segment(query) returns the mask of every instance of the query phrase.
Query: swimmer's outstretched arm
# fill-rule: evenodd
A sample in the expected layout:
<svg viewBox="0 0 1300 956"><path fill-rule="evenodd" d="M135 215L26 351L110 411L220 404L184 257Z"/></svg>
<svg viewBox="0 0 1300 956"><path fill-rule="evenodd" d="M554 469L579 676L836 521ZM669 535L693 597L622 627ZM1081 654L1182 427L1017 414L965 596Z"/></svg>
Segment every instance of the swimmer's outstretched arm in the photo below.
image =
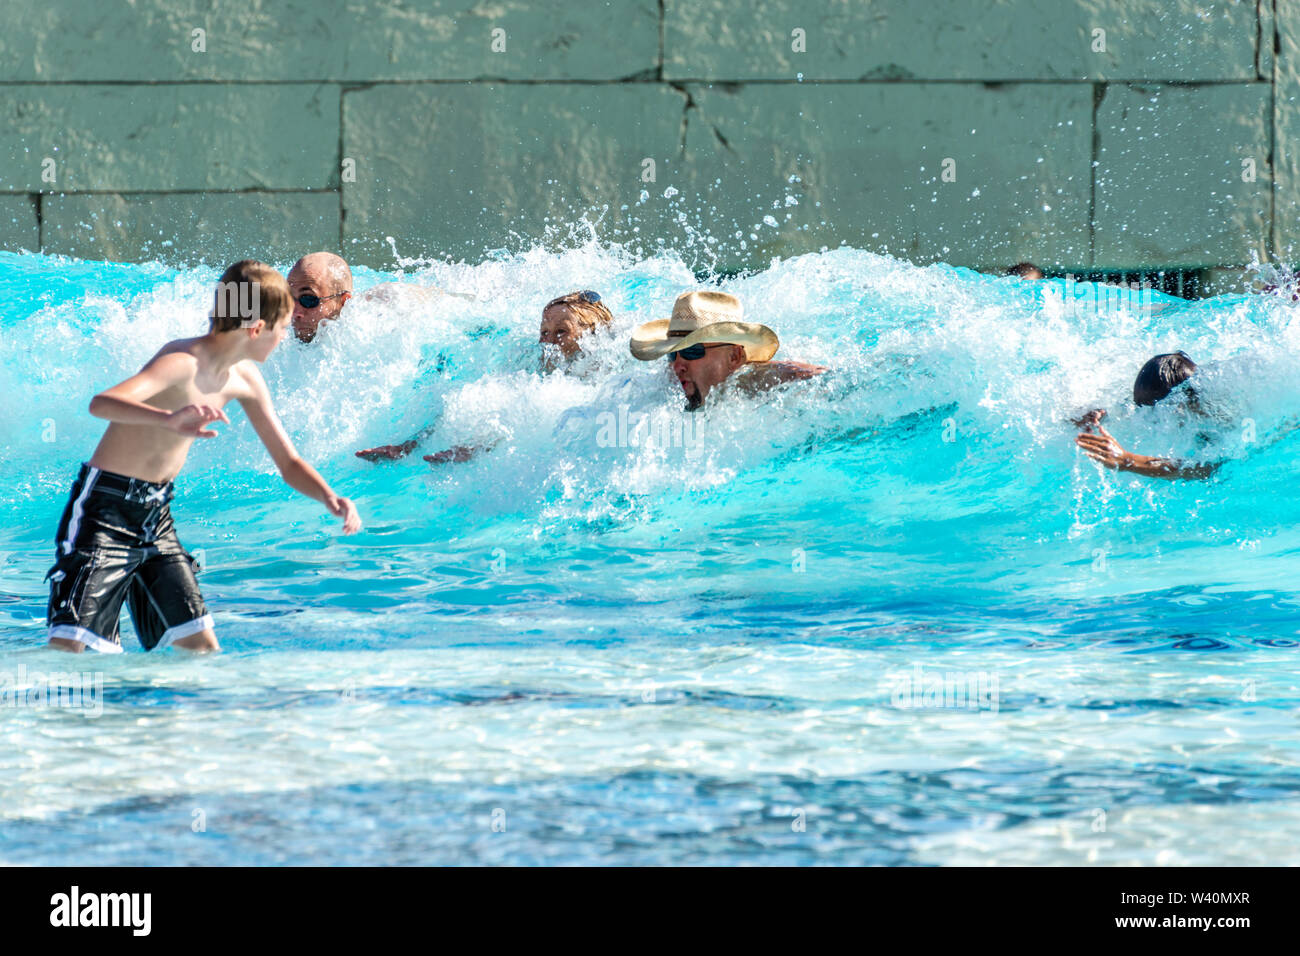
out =
<svg viewBox="0 0 1300 956"><path fill-rule="evenodd" d="M356 507L351 500L337 495L319 473L300 457L274 411L269 392L260 372L249 362L245 362L241 370L248 390L239 400L259 438L270 454L284 481L295 490L324 504L329 510L343 521L343 534L352 534L362 527Z"/></svg>
<svg viewBox="0 0 1300 956"><path fill-rule="evenodd" d="M374 462L385 460L398 460L409 455L432 433L434 426L430 425L423 429L410 439L400 444L383 445L357 451L355 456Z"/></svg>
<svg viewBox="0 0 1300 956"><path fill-rule="evenodd" d="M500 442L494 441L489 444L481 445L461 445L430 455L424 456L424 460L432 464L453 463L460 463L467 462L481 453L492 450Z"/></svg>
<svg viewBox="0 0 1300 956"><path fill-rule="evenodd" d="M744 377L737 380L739 387L749 391L771 388L787 382L809 379L828 371L828 367L795 361L769 361L752 363L748 367L749 371Z"/></svg>
<svg viewBox="0 0 1300 956"><path fill-rule="evenodd" d="M1176 460L1142 455L1124 450L1115 439L1098 424L1096 426L1098 434L1085 433L1078 436L1075 441L1089 457L1108 467L1121 471L1126 471L1150 477L1178 479L1204 479L1213 474L1222 463L1185 464Z"/></svg>
<svg viewBox="0 0 1300 956"><path fill-rule="evenodd" d="M398 460L407 456L417 447L418 443L414 438L403 443L383 445L356 451L355 456L373 462L384 460Z"/></svg>

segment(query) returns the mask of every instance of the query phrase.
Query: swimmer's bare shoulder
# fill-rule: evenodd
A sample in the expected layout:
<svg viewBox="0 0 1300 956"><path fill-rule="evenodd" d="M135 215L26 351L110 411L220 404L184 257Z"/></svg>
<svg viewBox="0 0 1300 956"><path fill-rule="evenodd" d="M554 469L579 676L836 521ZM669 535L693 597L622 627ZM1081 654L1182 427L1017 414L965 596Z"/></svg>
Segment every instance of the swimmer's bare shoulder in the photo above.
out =
<svg viewBox="0 0 1300 956"><path fill-rule="evenodd" d="M400 282L385 282L357 294L359 300L380 303L420 304L433 302L445 294L442 290L432 287Z"/></svg>
<svg viewBox="0 0 1300 956"><path fill-rule="evenodd" d="M136 378L152 371L165 378L172 385L182 384L186 381L193 381L199 372L200 364L200 337L168 341L154 355L141 369Z"/></svg>
<svg viewBox="0 0 1300 956"><path fill-rule="evenodd" d="M136 376L117 386L110 393L140 378L139 386L159 385L158 391L144 399L148 404L173 413L196 401L214 408L222 408L232 400L249 394L249 375L262 379L252 359L239 360L225 372L219 372L203 337L172 340L164 345ZM137 387L131 391L142 391Z"/></svg>
<svg viewBox="0 0 1300 956"><path fill-rule="evenodd" d="M410 305L433 304L444 298L451 297L472 301L478 299L474 294L448 290L437 287L398 282L385 282L357 294L356 298L360 301L374 303L379 305L392 304Z"/></svg>
<svg viewBox="0 0 1300 956"><path fill-rule="evenodd" d="M787 382L811 379L828 371L828 367L797 361L770 361L749 363L745 367L748 372L738 380L738 384L749 391L765 390Z"/></svg>

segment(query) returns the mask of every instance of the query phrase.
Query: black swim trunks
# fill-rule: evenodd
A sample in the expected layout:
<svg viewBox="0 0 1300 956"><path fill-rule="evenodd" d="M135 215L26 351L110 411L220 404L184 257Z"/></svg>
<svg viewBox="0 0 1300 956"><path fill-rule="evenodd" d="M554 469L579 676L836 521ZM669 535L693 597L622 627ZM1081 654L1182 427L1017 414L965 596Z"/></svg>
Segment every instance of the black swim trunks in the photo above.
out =
<svg viewBox="0 0 1300 956"><path fill-rule="evenodd" d="M143 647L150 650L213 627L194 574L198 565L177 540L169 507L174 485L153 483L108 472L84 464L73 486L56 535L57 560L47 575L51 588L48 612L49 636L77 641L96 651L120 653L119 618L124 598Z"/></svg>

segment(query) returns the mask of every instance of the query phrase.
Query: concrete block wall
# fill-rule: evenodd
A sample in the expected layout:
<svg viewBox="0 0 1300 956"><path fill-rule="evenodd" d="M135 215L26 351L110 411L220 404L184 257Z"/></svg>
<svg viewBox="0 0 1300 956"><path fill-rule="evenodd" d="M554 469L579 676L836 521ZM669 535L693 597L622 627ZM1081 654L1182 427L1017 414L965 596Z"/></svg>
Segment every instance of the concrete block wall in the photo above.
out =
<svg viewBox="0 0 1300 956"><path fill-rule="evenodd" d="M762 267L771 258L842 244L993 270L1025 257L1053 269L1239 268L1253 259L1300 260L1300 15L1300 0L887 0L243 0L4 0L0 25L0 246L102 259L221 263L245 253L283 262L311 249L336 248L356 262L392 267L391 240L404 256L470 258L536 238L559 243L584 215L607 237L650 251L667 244L727 269Z"/></svg>

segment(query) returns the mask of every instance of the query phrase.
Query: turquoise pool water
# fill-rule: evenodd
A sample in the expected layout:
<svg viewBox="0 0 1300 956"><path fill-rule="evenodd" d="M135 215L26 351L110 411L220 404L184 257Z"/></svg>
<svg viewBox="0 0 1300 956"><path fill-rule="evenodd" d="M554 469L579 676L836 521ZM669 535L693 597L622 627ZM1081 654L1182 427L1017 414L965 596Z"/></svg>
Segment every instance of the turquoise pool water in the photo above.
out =
<svg viewBox="0 0 1300 956"><path fill-rule="evenodd" d="M358 269L358 289L397 277L473 295L419 307L359 301L311 347L288 340L264 368L286 426L306 458L358 504L367 527L357 537L281 483L237 406L219 438L195 446L173 507L182 541L196 553L224 652L206 659L141 652L124 617L125 656L70 658L44 650L45 575L68 485L101 431L85 409L94 392L133 373L164 340L202 331L216 268L186 270L0 254L0 448L0 720L0 862L13 864L736 863L1300 863L1300 600L1299 436L1286 430L1300 410L1300 313L1291 302L1259 295L1197 301L1005 280L843 249L784 261L721 285L782 335L781 355L831 365L827 376L759 399L737 398L688 417L663 365L633 362L624 343L633 324L663 315L696 278L675 256L644 259L594 243L565 251L503 255L475 265L413 265L392 276ZM538 374L539 307L560 291L597 288L620 321L574 376ZM1162 483L1101 471L1074 449L1068 415L1097 403L1110 409L1109 430L1136 450L1225 461L1209 481ZM1206 418L1170 406L1134 410L1127 390L1146 357L1181 347L1199 361ZM353 451L402 438L433 423L427 449L495 441L493 451L462 465L366 464ZM56 670L98 680L77 707L43 705L33 689Z"/></svg>

